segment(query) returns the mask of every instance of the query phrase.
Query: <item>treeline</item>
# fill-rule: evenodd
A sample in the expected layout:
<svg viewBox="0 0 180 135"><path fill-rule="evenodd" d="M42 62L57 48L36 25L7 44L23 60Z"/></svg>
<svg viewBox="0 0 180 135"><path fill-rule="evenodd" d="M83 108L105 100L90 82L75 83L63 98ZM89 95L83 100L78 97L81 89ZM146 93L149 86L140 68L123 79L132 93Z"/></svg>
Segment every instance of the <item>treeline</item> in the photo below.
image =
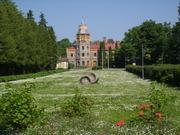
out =
<svg viewBox="0 0 180 135"><path fill-rule="evenodd" d="M105 50L105 43L104 41L100 41L100 46L98 52L98 64L99 68L103 67L104 68L111 68L115 67L115 50L112 50L111 46L108 50ZM118 49L117 47L116 50Z"/></svg>
<svg viewBox="0 0 180 135"><path fill-rule="evenodd" d="M37 24L30 9L25 18L22 13L18 10L15 4L9 0L0 0L0 75L20 74L25 73L38 72L38 71L54 69L57 61L57 50L56 39L54 31L52 27L47 26L47 22L42 12L40 16L40 20Z"/></svg>
<svg viewBox="0 0 180 135"><path fill-rule="evenodd" d="M178 9L179 15L179 19L174 26L168 23L156 23L155 21L149 20L146 21L142 23L142 24L131 29L129 29L129 31L125 33L125 36L121 43L121 47L116 53L116 63L118 67L123 67L127 64L137 63L135 64L140 65L141 65L142 61L142 56L144 60L144 64L148 65L157 64L162 64L166 63L171 64L179 64L180 62L180 3L179 5L179 11Z"/></svg>

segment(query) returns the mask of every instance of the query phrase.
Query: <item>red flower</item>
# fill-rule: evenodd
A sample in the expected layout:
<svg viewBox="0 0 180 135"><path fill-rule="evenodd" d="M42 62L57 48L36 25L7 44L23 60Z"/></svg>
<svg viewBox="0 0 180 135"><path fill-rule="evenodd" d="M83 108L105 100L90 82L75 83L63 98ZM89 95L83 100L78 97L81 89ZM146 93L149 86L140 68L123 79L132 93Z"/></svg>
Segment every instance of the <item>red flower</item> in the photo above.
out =
<svg viewBox="0 0 180 135"><path fill-rule="evenodd" d="M120 120L120 121L116 123L116 126L121 126L125 124L125 121L124 120Z"/></svg>
<svg viewBox="0 0 180 135"><path fill-rule="evenodd" d="M162 118L162 113L158 112L156 113L155 114L156 118L159 120L163 119Z"/></svg>
<svg viewBox="0 0 180 135"><path fill-rule="evenodd" d="M142 117L144 116L144 112L142 110L140 113L139 111L139 116Z"/></svg>

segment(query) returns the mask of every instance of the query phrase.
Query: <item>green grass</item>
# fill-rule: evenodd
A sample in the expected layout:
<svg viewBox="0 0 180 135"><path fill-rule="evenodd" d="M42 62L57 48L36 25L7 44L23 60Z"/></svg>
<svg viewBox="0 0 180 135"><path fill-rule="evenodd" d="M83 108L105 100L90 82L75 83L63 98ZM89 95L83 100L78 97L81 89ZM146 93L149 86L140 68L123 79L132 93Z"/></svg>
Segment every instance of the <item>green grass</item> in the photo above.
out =
<svg viewBox="0 0 180 135"><path fill-rule="evenodd" d="M135 115L133 111L139 103L146 102L151 81L147 80L143 80L134 75L123 70L99 70L81 69L79 70L71 70L67 72L58 73L34 79L20 80L10 82L10 85L15 88L22 87L24 83L33 83L35 87L32 92L38 102L38 106L45 108L46 113L46 117L41 120L46 122L43 126L37 123L36 128L29 128L27 133L32 134L45 134L46 130L49 134L53 133L66 134L81 134L100 134L101 131L108 134L116 134L115 131L121 129L114 128L115 123L121 119L129 120ZM61 113L61 107L65 99L70 97L74 95L76 88L79 88L81 93L84 95L89 96L93 99L94 103L92 110L92 114L89 116L74 118L65 118ZM172 119L173 124L180 132L180 127L178 127L180 124L180 93L179 88L175 88L167 87L170 93L175 94L177 97L174 106L172 110ZM79 82L80 77L87 72L94 72L100 79L97 84L89 85L81 85ZM0 83L0 94L6 93L5 87L5 83ZM120 131L116 132L121 133Z"/></svg>

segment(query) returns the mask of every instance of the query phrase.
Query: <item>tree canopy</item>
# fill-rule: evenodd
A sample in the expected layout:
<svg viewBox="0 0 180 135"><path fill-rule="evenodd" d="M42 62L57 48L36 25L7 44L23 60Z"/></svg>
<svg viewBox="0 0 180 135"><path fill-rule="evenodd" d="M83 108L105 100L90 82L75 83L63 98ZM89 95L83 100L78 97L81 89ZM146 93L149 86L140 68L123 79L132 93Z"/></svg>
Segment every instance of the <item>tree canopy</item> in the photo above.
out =
<svg viewBox="0 0 180 135"><path fill-rule="evenodd" d="M17 74L35 72L42 70L47 70L55 68L56 60L57 60L56 49L57 45L56 44L56 38L54 33L53 28L48 26L43 14L41 14L39 25L34 21L33 13L30 9L26 16L28 17L24 17L20 11L19 11L14 3L9 0L0 0L0 68L1 66L0 75Z"/></svg>
<svg viewBox="0 0 180 135"><path fill-rule="evenodd" d="M169 43L171 38L171 29L170 24L164 23L165 24L159 23L155 23L157 22L150 20L148 20L142 23L142 24L131 29L127 32L125 33L125 37L122 42L122 46L119 52L119 56L120 55L123 57L120 59L126 60L127 64L131 64L134 62L138 63L136 64L141 64L142 54L142 48L143 46L144 54L145 64L153 64L162 63L166 61L164 60L167 54L168 48Z"/></svg>
<svg viewBox="0 0 180 135"><path fill-rule="evenodd" d="M71 43L68 38L65 38L61 40L62 41L57 42L57 53L59 57L66 57L67 56L66 52L66 48L67 48L71 46Z"/></svg>

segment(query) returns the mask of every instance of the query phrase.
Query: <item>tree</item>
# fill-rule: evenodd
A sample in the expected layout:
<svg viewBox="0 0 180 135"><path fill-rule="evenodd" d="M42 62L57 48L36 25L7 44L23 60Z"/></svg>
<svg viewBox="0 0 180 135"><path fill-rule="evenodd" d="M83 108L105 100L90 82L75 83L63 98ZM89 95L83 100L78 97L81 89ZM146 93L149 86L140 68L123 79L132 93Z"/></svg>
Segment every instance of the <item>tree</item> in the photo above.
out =
<svg viewBox="0 0 180 135"><path fill-rule="evenodd" d="M39 26L41 26L45 28L47 27L47 22L45 18L43 13L41 13L40 17Z"/></svg>
<svg viewBox="0 0 180 135"><path fill-rule="evenodd" d="M168 62L174 64L180 64L180 2L179 5L178 9L179 17L179 21L177 22L176 23L173 27L172 30L172 35L171 44L169 46L168 53L168 57L167 55L168 59Z"/></svg>
<svg viewBox="0 0 180 135"><path fill-rule="evenodd" d="M170 24L164 23L165 24L157 23L154 21L150 20L142 23L142 24L131 29L126 33L125 32L125 37L123 40L122 52L121 50L120 53L124 53L126 61L129 64L135 61L135 59L137 64L141 64L142 54L142 46L143 46L145 54L144 53L145 64L152 64L163 63L164 59L165 54L166 55L169 42L171 35L171 29Z"/></svg>
<svg viewBox="0 0 180 135"><path fill-rule="evenodd" d="M49 67L50 69L54 69L56 66L58 56L57 55L57 46L56 37L54 32L53 27L48 27L49 38L48 51Z"/></svg>
<svg viewBox="0 0 180 135"><path fill-rule="evenodd" d="M111 46L108 51L109 59L109 67L112 68L113 66L113 56L114 58Z"/></svg>
<svg viewBox="0 0 180 135"><path fill-rule="evenodd" d="M100 41L100 48L98 52L98 66L100 66L104 67L105 63L106 59L105 61L106 56L105 49L105 44L103 40L101 43Z"/></svg>
<svg viewBox="0 0 180 135"><path fill-rule="evenodd" d="M39 26L34 20L33 14L31 10L27 13L27 19L22 14L17 8L14 3L9 0L0 0L0 65L1 69L0 71L0 75L19 74L39 71L48 69L54 69L56 62L56 40L54 32L52 28L48 26L43 13L41 16Z"/></svg>
<svg viewBox="0 0 180 135"><path fill-rule="evenodd" d="M28 10L30 11L27 13L27 19L31 21L34 21L33 13L32 10Z"/></svg>
<svg viewBox="0 0 180 135"><path fill-rule="evenodd" d="M19 60L20 56L24 55L18 52L25 47L23 45L22 48L19 48L19 44L20 45L23 43L21 37L23 34L23 28L25 23L24 19L22 15L17 9L15 5L9 0L3 0L1 1L0 2L0 46L1 50L0 57L0 65L1 69L0 74L7 74L10 72L12 73L17 72L15 71L19 69L15 67L19 67L24 61L24 59Z"/></svg>
<svg viewBox="0 0 180 135"><path fill-rule="evenodd" d="M61 40L62 41L57 42L57 53L58 57L67 57L66 51L66 47L67 48L71 46L71 43L68 38L65 38Z"/></svg>

